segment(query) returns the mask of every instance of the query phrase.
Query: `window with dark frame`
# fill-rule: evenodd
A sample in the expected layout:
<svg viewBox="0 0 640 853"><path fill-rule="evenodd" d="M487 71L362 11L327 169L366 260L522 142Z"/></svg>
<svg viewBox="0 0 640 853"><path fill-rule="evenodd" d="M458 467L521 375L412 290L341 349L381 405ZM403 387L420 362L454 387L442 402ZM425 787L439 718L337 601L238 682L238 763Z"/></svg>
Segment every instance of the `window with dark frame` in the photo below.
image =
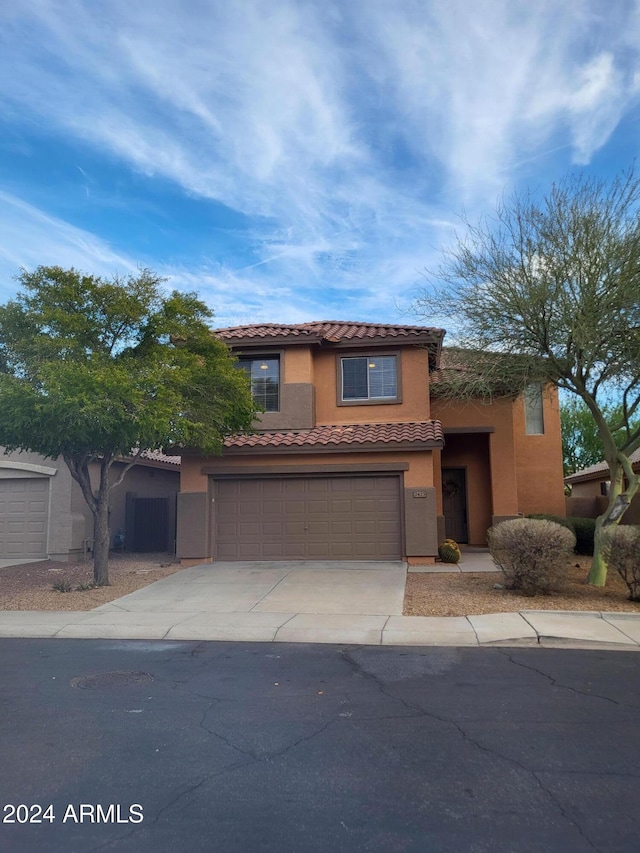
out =
<svg viewBox="0 0 640 853"><path fill-rule="evenodd" d="M246 372L250 379L252 395L255 402L267 412L278 412L280 407L279 394L279 358L270 356L262 358L239 358L238 367Z"/></svg>
<svg viewBox="0 0 640 853"><path fill-rule="evenodd" d="M341 370L342 392L341 398L343 402L375 400L396 400L398 395L397 366L397 359L395 355L386 355L382 356L368 356L346 357L341 358Z"/></svg>

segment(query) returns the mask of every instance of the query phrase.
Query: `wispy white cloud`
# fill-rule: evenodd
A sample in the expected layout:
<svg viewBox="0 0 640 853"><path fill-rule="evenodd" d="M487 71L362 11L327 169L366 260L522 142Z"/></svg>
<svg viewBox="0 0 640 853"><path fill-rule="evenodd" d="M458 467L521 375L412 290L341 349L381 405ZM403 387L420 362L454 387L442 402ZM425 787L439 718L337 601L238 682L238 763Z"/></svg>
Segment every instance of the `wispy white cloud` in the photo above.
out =
<svg viewBox="0 0 640 853"><path fill-rule="evenodd" d="M55 133L91 146L135 171L171 180L186 193L221 202L255 219L251 242L255 259L233 271L196 258L192 267L170 273L226 301L225 313L241 315L243 305L259 319L308 316L322 306L322 294L343 288L345 308L394 313L397 300L405 298L440 244L451 238L451 216L464 205L471 212L486 208L506 186L555 169L554 159L586 165L637 103L640 74L638 4L583 0L474 0L407 0L348 3L343 0L245 0L241 3L185 4L161 0L112 0L102 5L83 0L32 0L0 7L0 95L9 114L45 124ZM54 251L53 240L32 210L32 249L10 240L2 251L6 263L36 263ZM63 235L56 257L76 256L92 268L119 253L96 238L97 253L84 248L77 229L62 224L52 232ZM153 266L172 269L161 256Z"/></svg>
<svg viewBox="0 0 640 853"><path fill-rule="evenodd" d="M59 218L54 217L10 194L0 191L0 284L0 294L8 298L15 289L11 283L22 267L32 269L39 265L56 265L67 267L71 266L105 276L136 271L137 263L95 235L73 226Z"/></svg>

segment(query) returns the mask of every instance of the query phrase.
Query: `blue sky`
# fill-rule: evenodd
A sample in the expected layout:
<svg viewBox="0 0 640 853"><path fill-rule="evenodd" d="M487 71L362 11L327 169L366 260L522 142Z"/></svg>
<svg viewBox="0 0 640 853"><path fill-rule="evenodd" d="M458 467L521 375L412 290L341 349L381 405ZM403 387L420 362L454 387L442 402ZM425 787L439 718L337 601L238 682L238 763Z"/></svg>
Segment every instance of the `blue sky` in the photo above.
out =
<svg viewBox="0 0 640 853"><path fill-rule="evenodd" d="M292 0L25 0L0 4L0 301L13 296L20 267L56 264L108 276L146 266L167 277L171 286L196 291L216 312L216 325L334 319L400 323L417 321L405 311L423 280L421 273L455 237L463 210L473 219L491 210L502 194L528 187L544 189L572 168L606 176L630 166L640 143L640 3L632 0Z"/></svg>

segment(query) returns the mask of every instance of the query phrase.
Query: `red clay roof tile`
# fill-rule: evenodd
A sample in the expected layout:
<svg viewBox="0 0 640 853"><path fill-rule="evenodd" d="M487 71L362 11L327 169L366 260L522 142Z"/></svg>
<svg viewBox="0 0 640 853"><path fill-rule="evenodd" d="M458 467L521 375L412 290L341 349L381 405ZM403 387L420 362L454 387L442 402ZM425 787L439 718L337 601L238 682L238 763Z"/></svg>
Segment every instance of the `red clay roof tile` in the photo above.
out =
<svg viewBox="0 0 640 853"><path fill-rule="evenodd" d="M158 450L143 450L140 455L140 459L170 464L178 467L181 463L181 457L178 455L167 455Z"/></svg>
<svg viewBox="0 0 640 853"><path fill-rule="evenodd" d="M422 340L426 336L438 341L443 337L444 331L435 327L358 323L342 321L322 321L297 324L262 324L214 329L215 335L226 341L231 343L235 340L260 339L293 339L337 343L343 341L366 340L385 338L400 340Z"/></svg>
<svg viewBox="0 0 640 853"><path fill-rule="evenodd" d="M309 430L258 433L251 435L239 435L228 437L224 443L225 448L263 447L267 448L284 447L313 447L347 445L416 443L423 442L438 446L444 443L442 424L438 421L432 420L427 422L340 425L321 425Z"/></svg>

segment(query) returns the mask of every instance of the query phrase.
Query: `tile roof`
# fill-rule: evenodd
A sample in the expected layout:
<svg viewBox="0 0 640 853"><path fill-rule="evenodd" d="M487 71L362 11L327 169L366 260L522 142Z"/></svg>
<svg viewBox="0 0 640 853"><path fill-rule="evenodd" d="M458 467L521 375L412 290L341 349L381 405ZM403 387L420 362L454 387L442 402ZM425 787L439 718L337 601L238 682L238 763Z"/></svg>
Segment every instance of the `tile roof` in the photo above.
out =
<svg viewBox="0 0 640 853"><path fill-rule="evenodd" d="M239 435L228 437L223 444L226 449L237 448L325 447L351 445L426 443L441 446L445 443L442 426L439 421L432 420L427 422L340 425L320 425L308 430L273 432L264 432L251 435Z"/></svg>
<svg viewBox="0 0 640 853"><path fill-rule="evenodd" d="M281 340L337 343L347 341L369 341L380 338L406 341L430 339L435 342L441 340L444 334L443 330L433 327L359 323L340 321L321 321L298 324L261 324L214 329L214 334L229 343L239 340L245 341L249 339L264 340L276 339Z"/></svg>
<svg viewBox="0 0 640 853"><path fill-rule="evenodd" d="M175 466L179 466L181 462L181 456L170 456L165 454L158 450L144 450L140 455L141 462L148 460L154 462L167 463Z"/></svg>
<svg viewBox="0 0 640 853"><path fill-rule="evenodd" d="M599 475L605 474L608 479L609 471L606 461L602 461L566 477L563 479L568 483L579 482L583 480L597 479ZM629 457L635 469L640 465L640 449L636 449Z"/></svg>

